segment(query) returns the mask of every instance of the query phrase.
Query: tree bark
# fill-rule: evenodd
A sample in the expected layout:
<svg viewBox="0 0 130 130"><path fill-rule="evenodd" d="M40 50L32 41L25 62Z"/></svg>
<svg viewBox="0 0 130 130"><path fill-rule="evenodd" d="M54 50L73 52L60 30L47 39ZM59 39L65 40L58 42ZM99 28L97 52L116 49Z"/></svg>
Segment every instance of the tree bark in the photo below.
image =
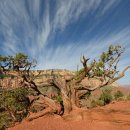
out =
<svg viewBox="0 0 130 130"><path fill-rule="evenodd" d="M37 113L34 113L30 115L27 119L29 121L31 121L38 118L43 116L49 113L53 113L55 111L51 108L49 107L45 109L44 110Z"/></svg>
<svg viewBox="0 0 130 130"><path fill-rule="evenodd" d="M62 100L63 100L64 112L65 115L70 113L70 112L72 109L72 104L70 99L66 94L62 93L61 92Z"/></svg>

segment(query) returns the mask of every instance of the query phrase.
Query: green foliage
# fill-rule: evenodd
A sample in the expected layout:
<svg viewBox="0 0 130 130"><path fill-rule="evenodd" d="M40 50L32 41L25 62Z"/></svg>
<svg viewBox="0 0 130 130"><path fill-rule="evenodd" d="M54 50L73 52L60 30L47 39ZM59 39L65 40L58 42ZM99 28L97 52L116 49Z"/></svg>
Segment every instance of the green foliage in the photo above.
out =
<svg viewBox="0 0 130 130"><path fill-rule="evenodd" d="M80 69L80 70L76 72L76 76L75 79L79 79L81 74L84 72L84 68Z"/></svg>
<svg viewBox="0 0 130 130"><path fill-rule="evenodd" d="M119 89L114 95L114 97L116 100L124 96L124 95Z"/></svg>
<svg viewBox="0 0 130 130"><path fill-rule="evenodd" d="M103 70L102 70L99 68L95 68L94 70L93 68L94 75L97 76L102 76L103 74Z"/></svg>
<svg viewBox="0 0 130 130"><path fill-rule="evenodd" d="M87 92L83 95L79 98L81 99L89 98L91 96L91 92L89 91Z"/></svg>
<svg viewBox="0 0 130 130"><path fill-rule="evenodd" d="M102 76L104 73L104 66L105 66L104 62L99 60L99 61L95 63L94 68L93 66L92 70L95 76Z"/></svg>
<svg viewBox="0 0 130 130"><path fill-rule="evenodd" d="M16 119L16 121L21 121L23 117L24 118L27 114L27 109L29 106L29 102L27 98L28 92L28 90L24 88L16 88L18 89L10 90L1 90L0 93L0 114L2 115L0 119L0 127L6 126L7 127L12 121L13 123L13 119L11 117L10 112L12 112ZM20 112L22 111L22 113L20 114L17 113ZM5 115L7 116L4 116Z"/></svg>
<svg viewBox="0 0 130 130"><path fill-rule="evenodd" d="M1 74L0 76L0 80L1 79L7 78L12 76L5 74Z"/></svg>
<svg viewBox="0 0 130 130"><path fill-rule="evenodd" d="M115 45L110 45L107 52L103 52L100 57L100 61L105 62L103 63L110 62L114 59L114 56L120 54L118 53L123 53L124 52L124 48L121 48L123 47L119 45L113 46Z"/></svg>
<svg viewBox="0 0 130 130"><path fill-rule="evenodd" d="M97 100L96 102L98 106L104 106L104 101L102 100Z"/></svg>
<svg viewBox="0 0 130 130"><path fill-rule="evenodd" d="M76 71L76 76L78 76L82 73L84 72L84 68L83 68L78 71Z"/></svg>
<svg viewBox="0 0 130 130"><path fill-rule="evenodd" d="M96 100L92 100L91 103L91 108L93 108L97 106L97 104Z"/></svg>
<svg viewBox="0 0 130 130"><path fill-rule="evenodd" d="M5 56L1 56L0 54L0 61L7 62L5 61L9 60L9 57Z"/></svg>
<svg viewBox="0 0 130 130"><path fill-rule="evenodd" d="M7 68L8 65L9 67L10 61L8 56L1 56L0 54L0 71L6 68Z"/></svg>
<svg viewBox="0 0 130 130"><path fill-rule="evenodd" d="M99 60L97 61L95 61L94 67L92 69L93 74L96 76L101 76L105 75L110 78L115 71L117 71L116 68L117 68L117 64L121 55L124 51L124 48L123 47L119 45L115 45L114 47L114 45L110 45L107 51L102 53L100 56Z"/></svg>
<svg viewBox="0 0 130 130"><path fill-rule="evenodd" d="M57 95L59 96L55 96L53 99L60 103L64 103L63 102L61 95Z"/></svg>
<svg viewBox="0 0 130 130"><path fill-rule="evenodd" d="M109 91L111 93L113 87L108 85L105 86L99 89L102 91Z"/></svg>
<svg viewBox="0 0 130 130"><path fill-rule="evenodd" d="M105 90L103 90L101 96L100 94L99 100L103 101L104 103L104 105L109 104L112 100L113 99L111 94L111 90L107 89Z"/></svg>
<svg viewBox="0 0 130 130"><path fill-rule="evenodd" d="M108 53L107 52L103 52L100 57L100 60L105 63L108 58Z"/></svg>
<svg viewBox="0 0 130 130"><path fill-rule="evenodd" d="M26 97L28 93L27 89L23 88L18 88L14 90L5 91L7 90L2 91L0 94L0 107L8 107L14 111L19 111L26 107L27 107L27 101Z"/></svg>
<svg viewBox="0 0 130 130"><path fill-rule="evenodd" d="M128 94L127 99L128 100L130 100L130 94Z"/></svg>
<svg viewBox="0 0 130 130"><path fill-rule="evenodd" d="M11 70L17 70L18 71L20 69L27 68L25 69L29 68L37 66L36 65L36 61L35 60L31 61L29 60L28 56L23 53L18 53L14 56L0 56L0 67L4 69Z"/></svg>
<svg viewBox="0 0 130 130"><path fill-rule="evenodd" d="M8 125L9 127L10 123L11 118L7 112L0 112L0 130L5 130Z"/></svg>
<svg viewBox="0 0 130 130"><path fill-rule="evenodd" d="M61 103L63 102L62 98L59 94L56 98L57 101Z"/></svg>
<svg viewBox="0 0 130 130"><path fill-rule="evenodd" d="M22 53L17 53L14 58L16 61L23 61L24 62L28 57L28 56Z"/></svg>

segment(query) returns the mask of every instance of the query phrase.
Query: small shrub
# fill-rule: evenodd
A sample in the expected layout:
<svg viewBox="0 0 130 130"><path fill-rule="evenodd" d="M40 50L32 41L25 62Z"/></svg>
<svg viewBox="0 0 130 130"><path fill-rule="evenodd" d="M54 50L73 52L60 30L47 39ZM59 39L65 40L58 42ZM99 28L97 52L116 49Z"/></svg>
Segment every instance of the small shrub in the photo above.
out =
<svg viewBox="0 0 130 130"><path fill-rule="evenodd" d="M128 94L127 99L128 100L130 100L130 94Z"/></svg>
<svg viewBox="0 0 130 130"><path fill-rule="evenodd" d="M9 127L9 122L11 119L8 113L6 112L1 112L0 115L0 130L5 130L8 125Z"/></svg>
<svg viewBox="0 0 130 130"><path fill-rule="evenodd" d="M19 121L18 122L22 120L27 114L27 109L29 106L29 101L27 97L28 91L27 89L23 88L16 88L18 89L10 90L1 90L0 93L0 129L4 129L2 128L7 127L14 122L14 119L10 116L13 114L14 118L15 116L15 121ZM22 113L18 113L20 112L22 111ZM11 111L12 114L10 114Z"/></svg>
<svg viewBox="0 0 130 130"><path fill-rule="evenodd" d="M113 99L111 94L111 90L107 89L105 90L103 90L101 96L100 94L99 100L103 101L104 103L104 105L109 104L112 100Z"/></svg>
<svg viewBox="0 0 130 130"><path fill-rule="evenodd" d="M91 108L93 108L97 106L97 102L94 100L92 100L91 103Z"/></svg>
<svg viewBox="0 0 130 130"><path fill-rule="evenodd" d="M122 92L118 90L114 95L115 100L122 99L122 98L124 95Z"/></svg>
<svg viewBox="0 0 130 130"><path fill-rule="evenodd" d="M125 99L124 95L123 97L120 97L116 100L119 101L124 101Z"/></svg>
<svg viewBox="0 0 130 130"><path fill-rule="evenodd" d="M109 86L105 86L99 89L102 91L107 91L111 92L112 90L112 86L111 86L107 85Z"/></svg>
<svg viewBox="0 0 130 130"><path fill-rule="evenodd" d="M102 100L97 100L97 105L100 106L104 106L104 101Z"/></svg>

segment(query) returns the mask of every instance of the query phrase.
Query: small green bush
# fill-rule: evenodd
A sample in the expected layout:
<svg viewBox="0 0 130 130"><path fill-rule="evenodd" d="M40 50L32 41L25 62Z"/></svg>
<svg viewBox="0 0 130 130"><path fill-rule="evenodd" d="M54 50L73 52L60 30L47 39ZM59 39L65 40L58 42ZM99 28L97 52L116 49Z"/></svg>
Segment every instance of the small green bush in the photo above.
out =
<svg viewBox="0 0 130 130"><path fill-rule="evenodd" d="M127 99L128 100L130 100L130 94L128 94Z"/></svg>
<svg viewBox="0 0 130 130"><path fill-rule="evenodd" d="M0 93L0 129L4 129L2 128L7 127L14 122L14 120L11 116L11 112L14 115L15 119L15 121L19 121L18 122L22 120L27 114L27 108L28 108L30 103L29 102L28 97L27 99L28 91L28 90L24 88L16 88L18 89L8 90L1 90ZM22 114L21 112L22 110Z"/></svg>
<svg viewBox="0 0 130 130"><path fill-rule="evenodd" d="M99 100L103 101L104 103L104 105L109 104L112 100L113 99L111 94L111 90L107 89L105 90L103 90L101 96L100 94Z"/></svg>
<svg viewBox="0 0 130 130"><path fill-rule="evenodd" d="M114 95L115 100L122 99L122 98L124 95L119 89Z"/></svg>
<svg viewBox="0 0 130 130"><path fill-rule="evenodd" d="M92 100L91 103L91 108L93 108L97 106L97 104L96 100Z"/></svg>
<svg viewBox="0 0 130 130"><path fill-rule="evenodd" d="M97 100L97 105L100 106L104 106L104 101L102 100Z"/></svg>
<svg viewBox="0 0 130 130"><path fill-rule="evenodd" d="M120 97L116 100L118 101L122 101L126 100L124 96L122 97Z"/></svg>
<svg viewBox="0 0 130 130"><path fill-rule="evenodd" d="M0 130L5 130L7 126L11 125L10 124L10 121L11 119L8 113L6 112L0 112Z"/></svg>

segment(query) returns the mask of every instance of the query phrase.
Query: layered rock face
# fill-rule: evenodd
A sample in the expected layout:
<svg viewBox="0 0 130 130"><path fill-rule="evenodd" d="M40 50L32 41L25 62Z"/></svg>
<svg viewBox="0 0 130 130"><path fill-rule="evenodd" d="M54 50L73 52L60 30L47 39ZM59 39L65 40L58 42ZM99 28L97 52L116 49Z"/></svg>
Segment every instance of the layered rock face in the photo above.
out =
<svg viewBox="0 0 130 130"><path fill-rule="evenodd" d="M35 75L38 75L38 76L35 80L35 82L39 82L37 83L43 82L49 78L54 77L60 76L65 78L66 80L70 80L75 74L75 72L73 71L65 70L55 69L51 69L49 70L42 70L33 71L31 72ZM39 72L40 71L41 72L39 76L38 74Z"/></svg>
<svg viewBox="0 0 130 130"><path fill-rule="evenodd" d="M41 81L41 83L45 81L49 78L50 78L54 76L59 76L63 77L67 80L71 79L75 74L76 73L71 71L65 70L58 70L53 69L49 70L34 70L30 72L34 75L38 75L36 79L35 80L36 83L40 83ZM20 87L22 80L21 78L17 77L17 75L12 77L11 76L11 75L6 74L7 77L1 78L0 81L0 87L3 88L15 88ZM15 75L15 72L10 72L10 74ZM41 72L39 75L39 71Z"/></svg>

